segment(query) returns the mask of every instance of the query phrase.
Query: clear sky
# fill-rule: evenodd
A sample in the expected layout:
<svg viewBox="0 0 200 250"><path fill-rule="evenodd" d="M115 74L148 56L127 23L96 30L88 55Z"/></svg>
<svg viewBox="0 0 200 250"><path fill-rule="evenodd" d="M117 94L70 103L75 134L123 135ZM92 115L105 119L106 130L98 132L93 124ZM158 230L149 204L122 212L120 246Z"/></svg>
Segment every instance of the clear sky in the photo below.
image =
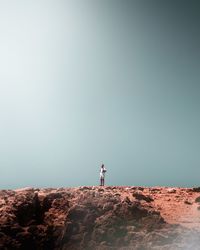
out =
<svg viewBox="0 0 200 250"><path fill-rule="evenodd" d="M193 186L200 185L200 26L200 2L193 0L145 0L55 0L0 0L0 188L15 188L27 186L42 187L51 187L93 185L98 185L100 164L104 163L107 169L106 184L110 185L179 186Z"/></svg>

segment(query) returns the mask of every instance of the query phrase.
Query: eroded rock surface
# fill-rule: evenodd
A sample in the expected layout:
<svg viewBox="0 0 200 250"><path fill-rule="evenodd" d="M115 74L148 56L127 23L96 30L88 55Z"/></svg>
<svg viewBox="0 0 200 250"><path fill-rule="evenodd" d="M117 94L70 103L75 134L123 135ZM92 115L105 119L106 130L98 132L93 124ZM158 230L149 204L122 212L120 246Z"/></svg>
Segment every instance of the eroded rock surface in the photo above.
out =
<svg viewBox="0 0 200 250"><path fill-rule="evenodd" d="M200 189L196 188L168 188L154 187L150 188L144 187L118 187L112 186L102 187L95 186L91 187L64 188L54 189L37 189L29 188L14 190L0 190L0 249L24 249L67 250L86 249L90 250L134 249L138 250L157 249L200 249L200 209Z"/></svg>

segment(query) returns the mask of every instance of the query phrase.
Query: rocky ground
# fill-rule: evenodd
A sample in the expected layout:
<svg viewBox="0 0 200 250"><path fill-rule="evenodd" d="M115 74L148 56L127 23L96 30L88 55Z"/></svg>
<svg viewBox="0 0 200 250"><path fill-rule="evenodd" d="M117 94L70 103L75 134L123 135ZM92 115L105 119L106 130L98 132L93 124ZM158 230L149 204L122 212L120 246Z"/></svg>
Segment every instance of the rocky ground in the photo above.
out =
<svg viewBox="0 0 200 250"><path fill-rule="evenodd" d="M58 250L75 250L79 249L98 250L110 250L114 249L129 250L147 250L153 249L174 250L178 249L189 250L193 250L200 249L200 188L135 187L128 187L110 186L102 187L95 186L91 187L86 187L49 189L38 189L28 188L16 190L0 190L0 249L5 249L49 250L53 249Z"/></svg>

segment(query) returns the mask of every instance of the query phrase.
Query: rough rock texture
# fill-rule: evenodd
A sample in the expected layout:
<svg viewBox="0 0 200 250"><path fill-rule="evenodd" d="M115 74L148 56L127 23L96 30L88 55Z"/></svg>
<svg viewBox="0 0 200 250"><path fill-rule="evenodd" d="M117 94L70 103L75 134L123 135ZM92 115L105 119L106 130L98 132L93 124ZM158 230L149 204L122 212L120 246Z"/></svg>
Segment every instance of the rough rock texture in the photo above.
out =
<svg viewBox="0 0 200 250"><path fill-rule="evenodd" d="M134 249L138 250L157 249L194 249L200 249L200 188L174 188L154 187L150 188L144 187L124 187L110 186L102 187L95 186L91 187L64 188L54 189L39 189L27 188L16 190L0 190L0 249L22 249L33 250L42 249L49 250L53 249L66 250L86 249L90 250Z"/></svg>

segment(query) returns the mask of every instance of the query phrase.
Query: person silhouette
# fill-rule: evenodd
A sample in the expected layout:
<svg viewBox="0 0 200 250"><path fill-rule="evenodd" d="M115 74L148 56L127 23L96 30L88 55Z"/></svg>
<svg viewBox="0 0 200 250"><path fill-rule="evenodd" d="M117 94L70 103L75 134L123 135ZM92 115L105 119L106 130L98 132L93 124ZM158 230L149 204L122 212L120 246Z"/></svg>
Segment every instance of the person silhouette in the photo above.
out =
<svg viewBox="0 0 200 250"><path fill-rule="evenodd" d="M100 186L104 186L105 178L105 174L107 170L106 169L104 166L104 164L102 164L100 170Z"/></svg>

